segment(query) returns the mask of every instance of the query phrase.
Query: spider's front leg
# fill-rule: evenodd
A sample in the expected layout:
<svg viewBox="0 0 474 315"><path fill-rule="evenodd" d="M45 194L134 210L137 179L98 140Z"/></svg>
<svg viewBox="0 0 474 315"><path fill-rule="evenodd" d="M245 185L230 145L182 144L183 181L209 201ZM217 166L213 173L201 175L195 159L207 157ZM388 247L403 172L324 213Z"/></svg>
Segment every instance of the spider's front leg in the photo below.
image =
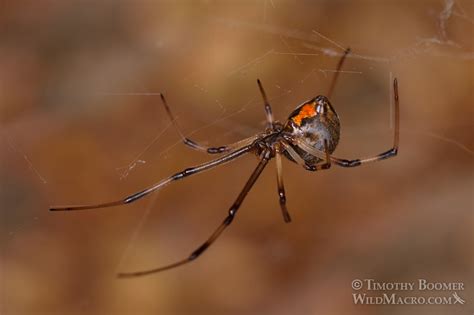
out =
<svg viewBox="0 0 474 315"><path fill-rule="evenodd" d="M231 151L239 147L245 146L250 144L258 138L262 136L261 133L236 142L231 144L220 146L215 147L203 145L185 136L181 129L166 100L163 94L160 94L161 100L169 118L175 129L182 139L183 143L188 146L196 150L210 154L218 154ZM267 123L268 127L273 130L274 126L274 121L271 107L263 87L260 80L257 80L259 90L263 99Z"/></svg>
<svg viewBox="0 0 474 315"><path fill-rule="evenodd" d="M184 144L196 150L210 154L218 154L222 153L229 152L237 148L251 144L255 140L261 135L256 135L236 142L228 145L219 146L215 147L202 145L195 141L186 137L182 131L165 98L163 94L160 94L161 99L166 111L169 118L175 129L180 136Z"/></svg>
<svg viewBox="0 0 474 315"><path fill-rule="evenodd" d="M119 273L118 278L128 278L147 275L160 272L178 267L179 266L189 263L195 260L211 246L228 226L232 223L239 209L245 198L257 180L271 158L270 151L265 151L261 154L259 163L247 181L244 187L235 201L229 209L228 214L223 221L205 242L203 243L187 257L174 263L153 269L135 272L125 273Z"/></svg>
<svg viewBox="0 0 474 315"><path fill-rule="evenodd" d="M160 189L175 181L180 180L199 173L206 171L215 167L232 161L249 152L254 149L254 145L252 144L238 149L228 154L211 161L189 168L187 168L168 177L155 184L150 187L121 199L115 201L97 204L85 205L61 206L56 206L50 207L50 211L67 211L84 210L101 208L105 208L128 204L132 203L148 195L151 193Z"/></svg>

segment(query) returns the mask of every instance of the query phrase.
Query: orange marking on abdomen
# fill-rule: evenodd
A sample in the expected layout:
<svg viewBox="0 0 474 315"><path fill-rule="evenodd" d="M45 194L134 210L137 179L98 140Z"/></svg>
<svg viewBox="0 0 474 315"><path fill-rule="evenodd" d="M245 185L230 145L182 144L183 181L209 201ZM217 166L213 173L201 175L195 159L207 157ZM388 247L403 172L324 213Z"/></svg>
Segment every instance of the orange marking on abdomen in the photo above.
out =
<svg viewBox="0 0 474 315"><path fill-rule="evenodd" d="M303 119L305 118L312 117L316 115L315 104L313 103L309 103L311 104L305 104L300 110L298 114L291 118L293 122L299 126L300 126Z"/></svg>

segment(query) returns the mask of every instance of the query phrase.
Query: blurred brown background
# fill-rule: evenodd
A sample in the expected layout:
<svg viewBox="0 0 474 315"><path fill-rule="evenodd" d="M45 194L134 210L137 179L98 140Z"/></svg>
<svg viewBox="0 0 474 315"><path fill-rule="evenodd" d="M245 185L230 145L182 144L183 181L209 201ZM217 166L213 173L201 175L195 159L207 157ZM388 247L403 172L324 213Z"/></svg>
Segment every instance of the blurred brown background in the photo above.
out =
<svg viewBox="0 0 474 315"><path fill-rule="evenodd" d="M460 314L473 314L473 112L474 6L472 1L290 1L272 0L238 1L50 1L0 2L1 231L0 314ZM264 127L265 118L256 80L260 77L270 98L276 118L283 120L300 102L326 92L342 50L337 46L353 48L331 100L342 120L342 139L336 153L343 158L358 158L382 152L391 146L391 79L399 78L401 106L401 141L399 157L354 169L333 168L327 172L311 173L286 160L283 168L292 223L284 225L277 200L274 164L273 160L249 195L232 226L198 261L184 267L152 276L125 280L115 279L116 272L153 268L183 258L201 243L221 221L256 164L255 156L247 156L233 163L174 184L144 200L127 206L71 213L48 212L49 205L111 201L148 186L178 170L212 158L183 146L169 125L157 93L164 92L186 134L206 143L220 145L249 136ZM457 293L466 300L466 305L353 305L351 281L370 278L382 282L416 282L420 277L435 282L464 282L465 290ZM413 292L406 294L414 296L450 296L451 292Z"/></svg>

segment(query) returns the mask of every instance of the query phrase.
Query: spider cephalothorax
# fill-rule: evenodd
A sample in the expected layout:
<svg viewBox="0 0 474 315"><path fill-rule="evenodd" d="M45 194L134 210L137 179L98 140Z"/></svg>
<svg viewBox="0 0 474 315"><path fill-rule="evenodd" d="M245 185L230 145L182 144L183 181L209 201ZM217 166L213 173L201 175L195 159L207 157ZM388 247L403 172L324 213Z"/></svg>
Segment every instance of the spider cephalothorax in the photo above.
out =
<svg viewBox="0 0 474 315"><path fill-rule="evenodd" d="M369 158L348 160L338 158L332 155L339 141L340 129L340 124L338 116L328 99L331 95L344 60L349 51L347 48L338 64L336 72L329 89L328 96L318 96L311 100L303 103L292 112L284 125L274 120L271 108L261 83L257 80L260 91L264 101L267 124L266 131L229 145L210 147L198 143L186 137L178 125L163 95L161 96L164 107L171 121L185 144L194 149L211 154L225 154L218 158L196 166L188 168L174 174L143 190L116 201L91 205L53 207L49 210L56 211L81 210L109 207L132 203L171 183L202 172L234 160L248 153L256 153L259 159L258 164L235 201L228 210L228 214L211 236L187 257L174 263L157 268L143 271L119 274L119 277L132 277L145 275L171 269L190 262L199 257L221 234L233 221L244 199L270 160L275 157L277 172L277 184L280 206L285 222L291 221L286 205L286 197L283 182L281 156L285 156L307 170L314 171L328 169L333 164L343 167L352 167L359 166L365 163L379 161L396 155L398 150L399 135L399 111L398 88L397 79L393 82L395 106L394 124L395 128L392 148L375 156Z"/></svg>

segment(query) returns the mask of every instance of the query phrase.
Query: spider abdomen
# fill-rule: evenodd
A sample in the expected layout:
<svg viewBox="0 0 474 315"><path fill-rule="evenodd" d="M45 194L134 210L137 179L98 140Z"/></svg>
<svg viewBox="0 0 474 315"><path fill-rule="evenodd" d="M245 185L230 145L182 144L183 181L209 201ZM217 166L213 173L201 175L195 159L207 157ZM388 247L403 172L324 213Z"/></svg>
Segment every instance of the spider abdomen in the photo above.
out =
<svg viewBox="0 0 474 315"><path fill-rule="evenodd" d="M293 138L298 139L321 151L325 152L324 141L327 140L329 154L334 152L339 141L340 131L340 122L337 114L325 96L319 96L300 105L291 113L285 126L285 131L291 134ZM295 150L305 161L309 165L314 165L322 160L312 155L296 145L291 145ZM285 156L291 160L294 161L286 152Z"/></svg>

